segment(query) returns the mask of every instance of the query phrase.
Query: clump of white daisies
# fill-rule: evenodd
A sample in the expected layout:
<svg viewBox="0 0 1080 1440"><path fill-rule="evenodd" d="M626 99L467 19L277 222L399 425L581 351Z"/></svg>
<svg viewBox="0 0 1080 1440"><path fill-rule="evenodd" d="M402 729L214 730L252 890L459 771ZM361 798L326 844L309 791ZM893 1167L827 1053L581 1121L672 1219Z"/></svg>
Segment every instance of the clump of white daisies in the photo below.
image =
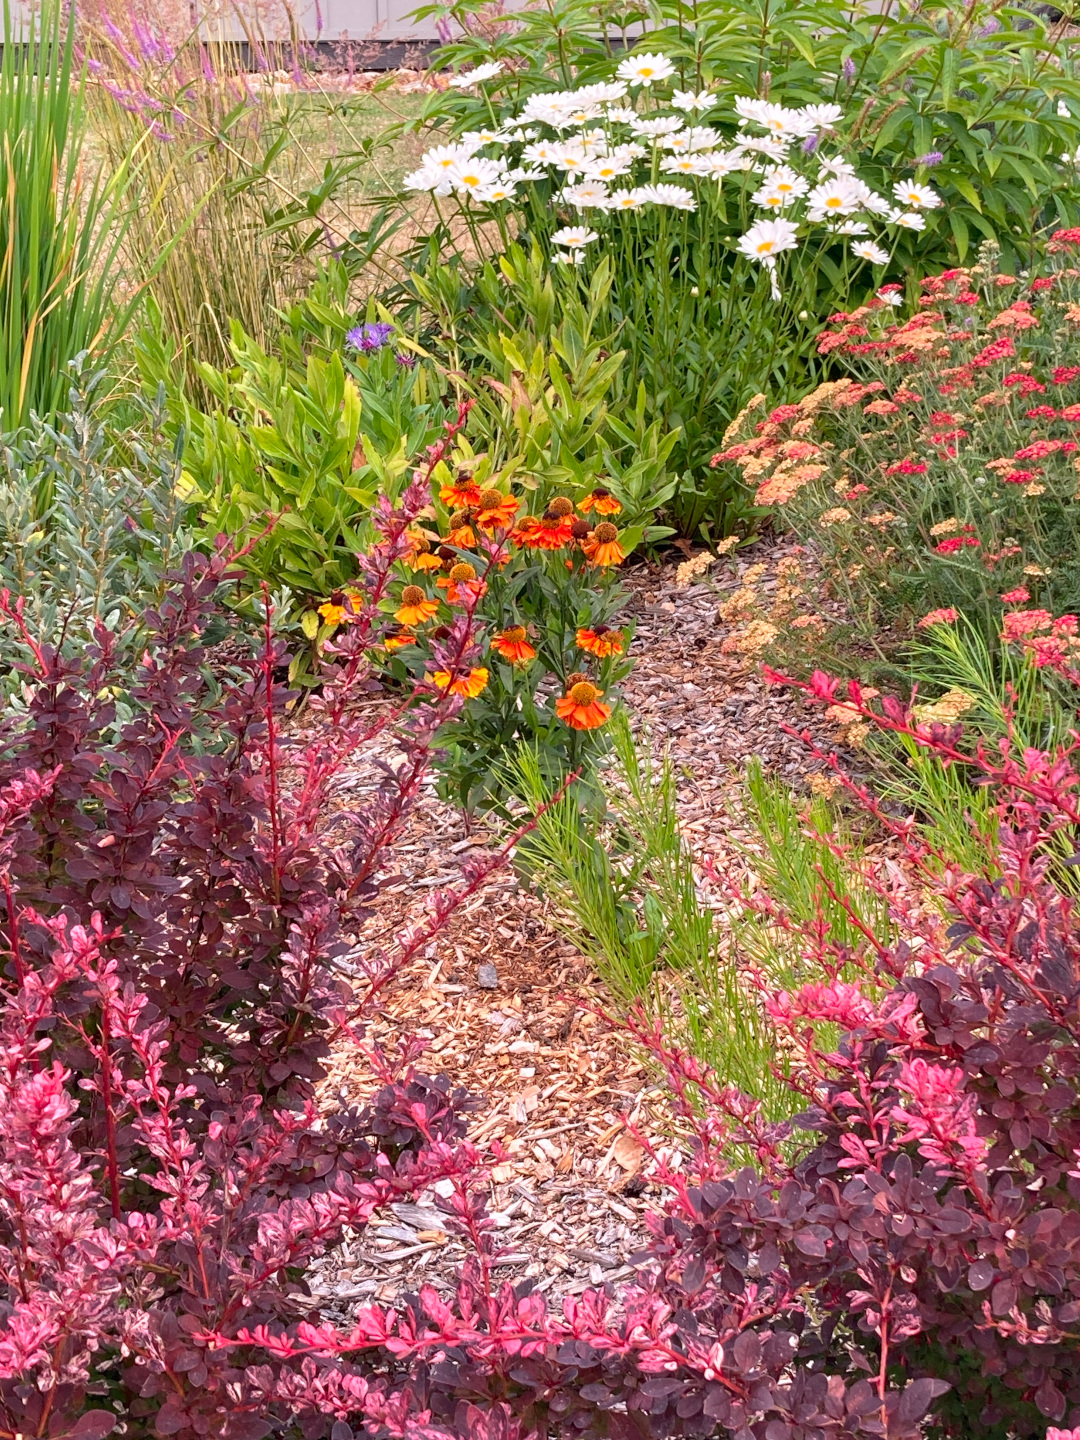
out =
<svg viewBox="0 0 1080 1440"><path fill-rule="evenodd" d="M641 53L620 61L612 80L531 96L515 116L426 152L418 169L404 178L404 188L484 206L512 203L525 185L552 180L557 201L569 209L601 215L655 206L684 211L697 210L701 183L722 185L726 177L741 174L752 204L762 212L736 243L740 252L766 269L777 300L776 257L797 247L803 229L820 225L833 235L849 238L852 256L875 267L887 264L890 252L871 235L871 225L922 231L926 212L941 205L941 198L928 184L904 181L894 184L891 200L871 189L842 155L825 151L843 113L840 105L825 103L794 108L752 97L734 100L738 129L733 143L700 118L719 104L714 92L673 90L665 101L653 86L665 87L676 71L663 54ZM557 264L581 264L600 232L583 224L562 226L551 236ZM462 89L494 79L504 67L493 61L450 78L449 85Z"/></svg>

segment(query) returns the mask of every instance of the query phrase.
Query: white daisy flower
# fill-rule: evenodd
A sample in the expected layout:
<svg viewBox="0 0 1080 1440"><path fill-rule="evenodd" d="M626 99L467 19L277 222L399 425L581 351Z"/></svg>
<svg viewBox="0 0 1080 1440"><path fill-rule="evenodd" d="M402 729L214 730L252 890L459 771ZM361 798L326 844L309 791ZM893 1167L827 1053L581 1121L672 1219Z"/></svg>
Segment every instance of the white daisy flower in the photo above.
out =
<svg viewBox="0 0 1080 1440"><path fill-rule="evenodd" d="M467 72L463 72L448 77L448 85L454 88L461 89L489 80L502 73L504 66L502 62L495 61L484 63Z"/></svg>
<svg viewBox="0 0 1080 1440"><path fill-rule="evenodd" d="M742 171L752 171L757 168L751 157L737 150L719 151L699 157L703 173L713 176L721 183L724 176Z"/></svg>
<svg viewBox="0 0 1080 1440"><path fill-rule="evenodd" d="M885 265L890 258L888 252L874 242L867 240L857 240L852 243L851 248L852 254L859 259L866 261L873 265Z"/></svg>
<svg viewBox="0 0 1080 1440"><path fill-rule="evenodd" d="M578 144L568 144L557 147L553 163L558 168L562 170L572 177L583 173L587 162L587 157L583 148Z"/></svg>
<svg viewBox="0 0 1080 1440"><path fill-rule="evenodd" d="M848 177L838 177L819 184L808 192L807 201L810 210L825 217L832 215L837 217L849 215L860 207L860 195L857 188Z"/></svg>
<svg viewBox="0 0 1080 1440"><path fill-rule="evenodd" d="M553 263L557 264L579 266L585 263L585 252L582 250L572 250L556 252L553 257Z"/></svg>
<svg viewBox="0 0 1080 1440"><path fill-rule="evenodd" d="M537 122L557 127L565 123L565 116L572 103L557 93L531 95L519 113L516 121L520 124L527 124Z"/></svg>
<svg viewBox="0 0 1080 1440"><path fill-rule="evenodd" d="M780 194L785 205L793 200L806 194L809 188L808 181L787 165L767 167L763 174L764 184L763 189Z"/></svg>
<svg viewBox="0 0 1080 1440"><path fill-rule="evenodd" d="M513 139L509 132L503 130L490 128L483 128L479 130L467 132L460 137L460 143L465 144L470 144L474 151L487 145L497 143L504 144Z"/></svg>
<svg viewBox="0 0 1080 1440"><path fill-rule="evenodd" d="M698 160L696 156L688 155L675 155L662 158L660 166L661 171L666 174L678 174L695 175L699 174Z"/></svg>
<svg viewBox="0 0 1080 1440"><path fill-rule="evenodd" d="M603 115L603 108L597 104L591 104L578 107L568 112L566 118L573 125L583 126Z"/></svg>
<svg viewBox="0 0 1080 1440"><path fill-rule="evenodd" d="M1075 152L1071 153L1067 152L1062 153L1060 159L1065 164L1080 167L1080 146L1078 146Z"/></svg>
<svg viewBox="0 0 1080 1440"><path fill-rule="evenodd" d="M572 93L579 104L592 104L609 105L625 97L628 92L628 86L626 81L615 81L597 82L580 87Z"/></svg>
<svg viewBox="0 0 1080 1440"><path fill-rule="evenodd" d="M417 192L430 192L440 196L450 195L453 187L448 177L448 171L433 167L422 166L418 169L404 176L402 182L402 189Z"/></svg>
<svg viewBox="0 0 1080 1440"><path fill-rule="evenodd" d="M522 166L513 169L508 172L508 179L516 183L534 183L548 178L546 172L539 168Z"/></svg>
<svg viewBox="0 0 1080 1440"><path fill-rule="evenodd" d="M561 228L551 235L552 244L572 250L577 250L591 243L599 238L598 233L584 226L570 226Z"/></svg>
<svg viewBox="0 0 1080 1440"><path fill-rule="evenodd" d="M606 112L606 118L613 123L621 123L630 124L636 117L636 113L632 107L626 106L608 106Z"/></svg>
<svg viewBox="0 0 1080 1440"><path fill-rule="evenodd" d="M889 217L889 222L910 230L921 231L925 229L925 216L917 211L902 212L894 211Z"/></svg>
<svg viewBox="0 0 1080 1440"><path fill-rule="evenodd" d="M522 153L522 159L536 165L554 165L562 148L559 142L543 140L539 140L525 146Z"/></svg>
<svg viewBox="0 0 1080 1440"><path fill-rule="evenodd" d="M743 254L765 266L769 273L773 300L781 298L775 274L776 256L785 251L797 247L797 226L782 218L760 219L738 240L738 248Z"/></svg>
<svg viewBox="0 0 1080 1440"><path fill-rule="evenodd" d="M459 142L449 145L436 147L424 153L421 158L421 167L429 169L436 169L446 172L459 162L470 159L476 152L477 146L467 142Z"/></svg>
<svg viewBox="0 0 1080 1440"><path fill-rule="evenodd" d="M1064 99L1057 101L1056 111L1058 118L1068 119L1072 118L1070 108Z"/></svg>
<svg viewBox="0 0 1080 1440"><path fill-rule="evenodd" d="M742 134L736 142L737 148L746 152L764 155L778 163L783 161L786 157L790 142L782 138L771 136L756 137Z"/></svg>
<svg viewBox="0 0 1080 1440"><path fill-rule="evenodd" d="M860 198L861 208L873 214L884 216L890 213L893 208L886 199L867 187L863 186L860 192Z"/></svg>
<svg viewBox="0 0 1080 1440"><path fill-rule="evenodd" d="M677 153L709 150L720 141L721 137L717 131L707 126L689 128L679 133L662 137L660 143L662 147Z"/></svg>
<svg viewBox="0 0 1080 1440"><path fill-rule="evenodd" d="M662 183L640 187L638 192L643 202L686 211L696 211L696 202L693 192L676 185Z"/></svg>
<svg viewBox="0 0 1080 1440"><path fill-rule="evenodd" d="M475 196L496 183L502 183L504 177L502 168L497 162L478 157L456 163L448 172L448 176L456 192Z"/></svg>
<svg viewBox="0 0 1080 1440"><path fill-rule="evenodd" d="M801 113L812 129L832 129L843 114L842 106L834 104L812 104L801 107Z"/></svg>
<svg viewBox="0 0 1080 1440"><path fill-rule="evenodd" d="M654 139L675 134L683 130L684 122L677 117L660 117L643 119L636 117L629 123L634 134Z"/></svg>
<svg viewBox="0 0 1080 1440"><path fill-rule="evenodd" d="M766 101L741 97L735 101L735 111L742 121L758 125L775 137L791 140L809 133L815 126L808 120L803 112Z"/></svg>
<svg viewBox="0 0 1080 1440"><path fill-rule="evenodd" d="M628 173L631 168L631 160L627 157L610 155L592 160L585 169L585 180L608 182Z"/></svg>
<svg viewBox="0 0 1080 1440"><path fill-rule="evenodd" d="M924 184L903 181L895 184L893 188L893 194L900 206L910 209L930 209L939 207L942 203L941 198L933 188Z"/></svg>
<svg viewBox="0 0 1080 1440"><path fill-rule="evenodd" d="M703 112L717 104L717 97L706 89L698 92L674 89L671 102L672 107L688 114Z"/></svg>
<svg viewBox="0 0 1080 1440"><path fill-rule="evenodd" d="M606 208L609 202L609 191L603 183L586 181L575 186L564 189L560 198L566 203L578 209L593 208Z"/></svg>
<svg viewBox="0 0 1080 1440"><path fill-rule="evenodd" d="M903 298L900 292L892 290L886 291L877 291L876 298L893 307L900 307L903 302Z"/></svg>
<svg viewBox="0 0 1080 1440"><path fill-rule="evenodd" d="M502 203L515 197L515 187L509 177L503 177L503 179L476 191L474 198L484 203Z"/></svg>
<svg viewBox="0 0 1080 1440"><path fill-rule="evenodd" d="M643 53L623 60L617 68L617 76L632 86L650 87L653 83L667 79L675 73L674 67L668 58L661 54Z"/></svg>
<svg viewBox="0 0 1080 1440"><path fill-rule="evenodd" d="M611 193L609 200L609 208L613 210L630 211L639 209L643 203L639 189L620 189Z"/></svg>
<svg viewBox="0 0 1080 1440"><path fill-rule="evenodd" d="M865 222L849 219L834 228L834 233L843 236L863 236L869 234L869 227Z"/></svg>
<svg viewBox="0 0 1080 1440"><path fill-rule="evenodd" d="M840 156L829 156L819 155L816 160L823 175L854 177L855 172L853 164Z"/></svg>

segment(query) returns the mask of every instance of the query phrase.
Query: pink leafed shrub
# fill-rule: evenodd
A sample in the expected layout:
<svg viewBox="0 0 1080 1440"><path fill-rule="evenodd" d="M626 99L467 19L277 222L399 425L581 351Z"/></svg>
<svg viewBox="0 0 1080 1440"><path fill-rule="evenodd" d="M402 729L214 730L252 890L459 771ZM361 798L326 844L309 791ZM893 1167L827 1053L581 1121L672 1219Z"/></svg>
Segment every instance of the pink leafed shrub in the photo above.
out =
<svg viewBox="0 0 1080 1440"><path fill-rule="evenodd" d="M383 627L379 604L429 489L429 473L458 427L452 425L396 508L383 504L374 517L381 537L362 562L367 593L355 598L327 663L314 740L292 739L285 724L285 654L270 632L236 679L214 680L200 641L232 562L224 549L210 558L188 555L176 585L136 633L118 637L101 627L86 654L69 660L36 641L7 593L0 605L26 651L27 713L5 722L0 747L0 1435L89 1440L112 1433L252 1440L278 1431L288 1412L267 1401L281 1380L281 1361L204 1343L204 1332L232 1338L246 1326L291 1323L314 1314L303 1279L308 1262L383 1204L468 1173L480 1157L463 1141L465 1098L415 1072L416 1048L369 1058L385 1084L365 1108L320 1121L313 1101L332 1044L364 1044L364 1017L383 988L505 856L497 855L468 871L460 891L436 894L428 918L382 950L357 948L354 936L431 759L435 733L463 702L431 681L374 710L355 704L370 686ZM337 813L337 848L319 839L334 784L383 732L400 755L362 807ZM441 642L438 663L457 675L476 659L474 596L464 594ZM307 1435L327 1434L331 1423L319 1417Z"/></svg>
<svg viewBox="0 0 1080 1440"><path fill-rule="evenodd" d="M630 1027L667 1074L688 1141L652 1153L651 1179L661 1188L636 1281L569 1299L556 1312L528 1280L497 1287L490 1278L494 1239L484 1215L482 1185L462 1182L452 1206L477 1248L451 1300L429 1287L396 1313L367 1307L349 1328L272 1324L206 1343L255 1346L283 1361L272 1390L280 1403L307 1403L340 1420L339 1435L525 1437L731 1435L747 1440L989 1435L1042 1437L1048 1422L1080 1423L1080 1103L1080 947L1065 859L1080 821L1074 756L994 751L965 756L957 727L917 724L895 700L874 711L854 685L844 699L866 722L903 730L953 764L972 763L1000 799L999 880L939 867L913 837L863 796L907 851L906 879L884 869L870 881L888 894L900 939L888 946L869 933L859 954L838 947L816 926L804 938L820 976L796 993L770 995L767 1005L790 1062L794 1124L766 1125L751 1102L716 1081L642 1022ZM836 703L838 683L818 674L805 688L812 701ZM392 1357L389 1371L372 1381L374 1357Z"/></svg>

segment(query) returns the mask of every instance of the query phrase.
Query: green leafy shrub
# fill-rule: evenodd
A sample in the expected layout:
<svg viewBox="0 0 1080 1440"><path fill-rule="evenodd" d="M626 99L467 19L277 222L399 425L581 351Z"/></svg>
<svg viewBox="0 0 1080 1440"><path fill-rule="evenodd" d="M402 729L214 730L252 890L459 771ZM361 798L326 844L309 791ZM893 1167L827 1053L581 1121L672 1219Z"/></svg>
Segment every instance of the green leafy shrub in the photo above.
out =
<svg viewBox="0 0 1080 1440"><path fill-rule="evenodd" d="M978 624L989 646L997 646L1002 596L1035 601L1053 610L1072 605L1080 579L1077 478L1080 383L1080 282L1068 258L1032 280L999 274L992 250L981 264L926 279L919 304L905 317L880 301L835 319L820 346L850 366L858 377L827 382L795 405L780 406L760 421L748 412L715 462L739 467L759 502L779 505L782 519L822 557L827 593L840 602L845 631L884 658L940 611L960 610ZM1080 241L1080 231L1068 231L1051 246L1063 254ZM838 616L822 605L817 618L832 626Z"/></svg>
<svg viewBox="0 0 1080 1440"><path fill-rule="evenodd" d="M1060 161L1080 140L1068 101L1077 94L1068 52L1053 53L1058 33L1028 15L976 3L962 14L939 5L902 18L847 9L830 1L818 5L710 3L696 7L693 20L662 4L660 24L628 59L597 38L622 17L575 2L474 31L442 54L461 69L451 88L431 97L421 121L438 145L405 184L434 194L429 239L417 247L412 264L428 278L450 256L459 303L473 303L476 261L506 248L508 233L525 234L557 259L577 261L602 249L612 260L611 318L630 357L629 377L645 383L651 417L681 431L676 463L681 479L671 513L685 533L706 519L729 525L731 488L706 469L707 454L734 413L755 390L793 396L819 371L812 335L823 314L870 296L887 273L918 275L964 255L973 236L996 235L1022 246L1048 215L1066 216L1075 187L1075 165ZM821 158L847 162L872 191L833 214L857 227L850 240L815 221L800 197L827 177ZM768 164L783 168L786 194L765 200ZM668 121L683 128L667 137L641 129ZM866 224L893 237L883 247L866 239ZM765 237L754 211L784 232ZM565 287L575 288L577 264L566 264ZM472 6L450 8L465 26ZM911 210L906 194L928 195ZM559 246L576 229L573 249Z"/></svg>
<svg viewBox="0 0 1080 1440"><path fill-rule="evenodd" d="M394 325L373 320L358 326L347 304L347 281L339 268L324 273L308 297L288 309L272 347L267 349L233 323L230 366L221 370L202 363L198 371L211 403L205 406L178 381L168 334L160 323L140 336L139 359L146 388L165 388L173 434L183 439L183 487L186 499L199 511L201 533L210 543L221 532L251 548L242 561L250 588L287 586L300 609L314 615L314 605L356 577L356 555L366 541L365 523L376 494L395 498L410 467L434 438L443 412L425 367L403 362L391 342Z"/></svg>

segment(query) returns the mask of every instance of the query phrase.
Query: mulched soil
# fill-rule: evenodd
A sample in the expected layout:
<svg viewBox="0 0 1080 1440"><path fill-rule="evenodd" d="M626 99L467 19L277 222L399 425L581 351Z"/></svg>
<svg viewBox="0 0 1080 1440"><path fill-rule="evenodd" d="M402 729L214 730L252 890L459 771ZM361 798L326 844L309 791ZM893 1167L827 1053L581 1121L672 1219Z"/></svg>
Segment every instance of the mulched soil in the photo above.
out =
<svg viewBox="0 0 1080 1440"><path fill-rule="evenodd" d="M496 874L384 996L373 1032L384 1044L412 1033L428 1041L423 1067L484 1098L469 1132L477 1142L499 1141L508 1157L492 1170L490 1205L506 1248L498 1275L532 1277L552 1298L632 1275L631 1258L644 1241L650 1186L639 1176L644 1154L625 1126L628 1118L646 1134L664 1134L670 1126L664 1097L622 1036L596 1016L611 1000L589 963L548 922L548 902L528 894L508 869ZM740 772L751 755L798 788L816 763L799 740L783 733L784 724L802 729L810 719L795 696L766 686L746 657L721 653L728 629L717 619L718 604L753 562L774 563L786 550L774 541L715 564L707 581L680 588L675 566L639 567L627 574L639 664L623 688L635 720L658 753L666 749L678 766L681 827L698 855L713 855L720 869L747 864L738 793ZM424 1281L449 1290L465 1254L462 1244L441 1229L445 1221L432 1204L400 1205L308 1276L314 1293L329 1314L372 1298L389 1303ZM462 860L491 844L493 834L466 831L462 816L427 789L394 862L399 878L378 899L370 926L382 934L422 916L427 893L460 878ZM371 1092L374 1081L361 1056L342 1050L322 1093L326 1109L355 1103ZM373 766L343 779L350 791L378 783Z"/></svg>

